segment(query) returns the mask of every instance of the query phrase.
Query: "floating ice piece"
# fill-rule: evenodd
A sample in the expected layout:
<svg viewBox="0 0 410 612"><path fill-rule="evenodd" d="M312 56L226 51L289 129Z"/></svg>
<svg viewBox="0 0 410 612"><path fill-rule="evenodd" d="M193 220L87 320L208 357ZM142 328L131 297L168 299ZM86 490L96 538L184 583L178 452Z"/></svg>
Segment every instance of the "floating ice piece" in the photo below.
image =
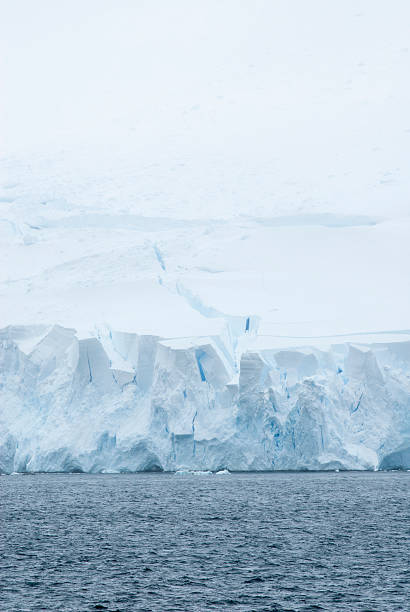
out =
<svg viewBox="0 0 410 612"><path fill-rule="evenodd" d="M175 472L175 476L205 476L212 475L212 471L208 470L188 470L180 469L182 470L178 470Z"/></svg>
<svg viewBox="0 0 410 612"><path fill-rule="evenodd" d="M223 469L218 471L214 474L219 475L228 475L232 473L230 471L226 469Z"/></svg>

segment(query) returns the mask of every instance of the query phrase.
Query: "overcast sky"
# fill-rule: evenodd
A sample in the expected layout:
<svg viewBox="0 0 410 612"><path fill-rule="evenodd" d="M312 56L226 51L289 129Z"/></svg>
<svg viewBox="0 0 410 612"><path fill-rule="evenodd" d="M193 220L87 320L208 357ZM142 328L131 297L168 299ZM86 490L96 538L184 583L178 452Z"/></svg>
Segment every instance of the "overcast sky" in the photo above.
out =
<svg viewBox="0 0 410 612"><path fill-rule="evenodd" d="M1 0L1 126L4 149L42 148L79 139L98 142L101 134L133 130L145 138L147 125L153 131L159 128L166 141L182 131L187 141L202 137L213 140L217 147L228 142L234 147L245 141L251 146L264 147L272 139L301 139L312 122L321 132L326 123L350 121L356 131L365 128L366 122L374 122L374 129L393 128L409 106L410 43L409 38L410 6L407 1L333 2L326 0L275 1L115 0ZM410 120L402 129L410 129Z"/></svg>

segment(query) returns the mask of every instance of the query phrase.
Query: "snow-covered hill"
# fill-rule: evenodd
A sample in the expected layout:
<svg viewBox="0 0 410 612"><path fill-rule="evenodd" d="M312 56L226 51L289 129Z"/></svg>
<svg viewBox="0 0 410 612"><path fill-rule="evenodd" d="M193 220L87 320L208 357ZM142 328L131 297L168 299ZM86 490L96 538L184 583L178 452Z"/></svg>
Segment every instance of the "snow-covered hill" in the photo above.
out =
<svg viewBox="0 0 410 612"><path fill-rule="evenodd" d="M0 470L130 470L154 468L243 469L409 466L410 428L410 276L410 182L408 170L410 160L408 4L398 1L393 9L380 2L273 2L122 2L50 2L11 2L2 8L0 40L4 48L1 77L6 93L1 99L0 220L0 326L1 330Z"/></svg>

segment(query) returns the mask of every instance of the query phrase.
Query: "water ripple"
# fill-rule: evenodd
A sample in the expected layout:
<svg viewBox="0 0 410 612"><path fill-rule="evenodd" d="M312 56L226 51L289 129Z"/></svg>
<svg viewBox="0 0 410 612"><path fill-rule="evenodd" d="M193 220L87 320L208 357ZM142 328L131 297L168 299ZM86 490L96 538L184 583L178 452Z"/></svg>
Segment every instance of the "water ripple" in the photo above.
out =
<svg viewBox="0 0 410 612"><path fill-rule="evenodd" d="M392 612L409 610L410 524L409 473L278 473L274 474L239 474L224 478L176 478L168 474L108 475L34 475L18 478L0 477L0 610L10 612L54 611L81 612L100 610L123 612L139 610L148 612L225 610L255 612L329 611Z"/></svg>

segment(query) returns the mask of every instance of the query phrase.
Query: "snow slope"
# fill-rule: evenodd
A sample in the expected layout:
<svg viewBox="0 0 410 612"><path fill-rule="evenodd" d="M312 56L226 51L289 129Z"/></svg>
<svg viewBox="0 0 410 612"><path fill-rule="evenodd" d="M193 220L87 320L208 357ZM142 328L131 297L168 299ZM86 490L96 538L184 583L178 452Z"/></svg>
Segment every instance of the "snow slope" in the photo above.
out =
<svg viewBox="0 0 410 612"><path fill-rule="evenodd" d="M121 2L42 1L9 3L2 6L0 76L6 93L0 101L0 314L1 342L0 467L2 471L64 469L264 469L340 467L361 468L409 466L410 216L410 161L408 3L399 0L393 9L382 2L247 2Z"/></svg>

